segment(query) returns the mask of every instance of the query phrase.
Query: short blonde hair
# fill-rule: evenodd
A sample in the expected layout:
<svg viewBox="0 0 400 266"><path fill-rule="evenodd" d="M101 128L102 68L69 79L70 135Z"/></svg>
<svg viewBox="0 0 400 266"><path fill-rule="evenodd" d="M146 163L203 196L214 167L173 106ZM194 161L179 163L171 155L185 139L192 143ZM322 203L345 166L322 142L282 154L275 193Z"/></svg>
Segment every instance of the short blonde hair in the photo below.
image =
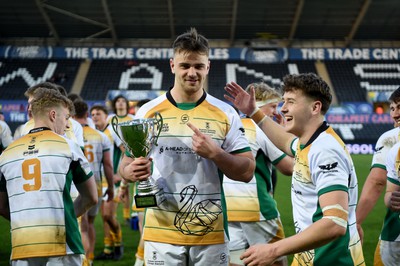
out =
<svg viewBox="0 0 400 266"><path fill-rule="evenodd" d="M65 96L61 94L58 90L54 90L45 88L38 88L35 92L35 97L36 99L31 102L32 113L33 117L42 115L49 111L52 108L62 107L66 107L72 115L74 112L74 107L71 101Z"/></svg>
<svg viewBox="0 0 400 266"><path fill-rule="evenodd" d="M260 83L253 83L249 84L246 88L246 91L249 92L251 87L254 87L255 91L255 98L257 102L263 101L262 102L268 101L271 102L281 102L282 100L282 96L278 91L273 88L272 88L267 84L263 82L258 82Z"/></svg>

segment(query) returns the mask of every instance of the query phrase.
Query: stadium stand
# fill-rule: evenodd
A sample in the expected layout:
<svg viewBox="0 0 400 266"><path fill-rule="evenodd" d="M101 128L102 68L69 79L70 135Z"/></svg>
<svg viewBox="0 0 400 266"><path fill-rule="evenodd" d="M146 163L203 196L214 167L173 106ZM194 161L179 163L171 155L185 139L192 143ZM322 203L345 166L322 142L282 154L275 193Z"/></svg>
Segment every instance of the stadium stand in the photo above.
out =
<svg viewBox="0 0 400 266"><path fill-rule="evenodd" d="M263 81L273 87L279 89L283 76L290 73L309 72L317 72L312 61L291 61L279 63L264 64L248 63L241 61L211 61L211 70L209 74L209 93L214 96L224 101L223 93L224 95L224 87L227 82L234 81L245 87L250 83Z"/></svg>
<svg viewBox="0 0 400 266"><path fill-rule="evenodd" d="M80 60L62 59L0 59L0 96L2 99L19 100L25 100L24 92L29 87L35 84L45 81L51 81L62 85L68 92L71 88L81 61Z"/></svg>
<svg viewBox="0 0 400 266"><path fill-rule="evenodd" d="M393 124L364 124L358 123L360 124L331 124L332 126L346 144L359 143L371 144L375 144L376 140L380 137L381 134L393 128Z"/></svg>
<svg viewBox="0 0 400 266"><path fill-rule="evenodd" d="M368 92L391 91L397 88L400 83L400 64L396 61L382 61L373 63L370 61L326 61L325 64L328 71L339 102L364 102L368 100Z"/></svg>
<svg viewBox="0 0 400 266"><path fill-rule="evenodd" d="M146 61L122 60L94 60L91 65L82 90L81 95L84 99L93 100L105 100L108 90L114 90L118 89L127 90L166 90L173 85L173 81L174 77L171 73L168 60L150 60Z"/></svg>

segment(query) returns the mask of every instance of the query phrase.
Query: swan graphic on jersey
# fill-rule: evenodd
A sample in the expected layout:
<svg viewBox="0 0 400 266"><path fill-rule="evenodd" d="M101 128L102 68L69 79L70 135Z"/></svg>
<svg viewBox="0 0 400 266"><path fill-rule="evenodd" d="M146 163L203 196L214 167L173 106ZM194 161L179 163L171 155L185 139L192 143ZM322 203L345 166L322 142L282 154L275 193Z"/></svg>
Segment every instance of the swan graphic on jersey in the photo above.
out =
<svg viewBox="0 0 400 266"><path fill-rule="evenodd" d="M194 185L190 185L182 189L180 193L181 198L180 202L185 201L184 204L177 213L174 220L174 224L177 229L182 233L186 235L193 235L202 236L207 234L213 231L214 227L212 225L218 218L218 217L222 212L222 208L219 199L209 199L201 201L195 204L193 202L199 190Z"/></svg>

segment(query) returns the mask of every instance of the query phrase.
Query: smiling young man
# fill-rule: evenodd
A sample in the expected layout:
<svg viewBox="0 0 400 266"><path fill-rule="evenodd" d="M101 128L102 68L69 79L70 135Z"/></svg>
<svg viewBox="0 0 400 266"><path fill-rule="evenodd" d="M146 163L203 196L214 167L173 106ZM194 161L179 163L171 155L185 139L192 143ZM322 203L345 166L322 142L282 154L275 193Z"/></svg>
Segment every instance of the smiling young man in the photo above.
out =
<svg viewBox="0 0 400 266"><path fill-rule="evenodd" d="M230 105L206 93L203 88L210 68L208 40L193 29L177 37L173 45L174 56L170 61L171 72L175 75L174 86L166 93L140 107L136 118L151 118L158 111L163 118L164 124L157 144L150 153L152 160L152 178L158 186L164 190L166 200L157 207L146 209L143 237L145 241L145 265L228 265L229 261L226 212L222 186L223 174L234 180L249 182L253 176L255 163L238 114ZM150 160L142 157L133 159L125 156L120 167L121 176L131 182L146 180L150 175Z"/></svg>
<svg viewBox="0 0 400 266"><path fill-rule="evenodd" d="M394 175L387 170L386 158L394 159L393 155L389 157L388 154L392 147L398 143L400 139L400 86L389 96L390 108L390 115L394 122L395 128L383 133L376 142L374 154L372 159L370 172L364 184L356 212L358 230L362 240L363 233L362 224L368 215L373 209L384 190L387 184L392 185L392 182L386 182L393 179ZM398 213L394 212L388 207L384 220L381 233L374 256L374 265L395 265L399 259L400 253L400 242L398 230L400 222L400 218ZM389 173L393 177L389 180Z"/></svg>
<svg viewBox="0 0 400 266"><path fill-rule="evenodd" d="M319 77L312 73L285 76L283 80L284 101L281 111L285 115L286 123L284 129L256 107L254 88L248 93L237 84L233 82L226 85L225 90L229 93L224 97L233 103L238 109L252 118L261 128L276 146L286 153L295 156L295 162L292 178L292 196L293 214L296 231L296 235L281 240L272 244L261 244L250 247L241 257L246 265L269 265L282 255L295 254L293 265L365 265L359 236L356 227L355 209L357 202L357 179L352 160L343 142L328 124L324 121L324 117L330 105L332 97L328 85Z"/></svg>

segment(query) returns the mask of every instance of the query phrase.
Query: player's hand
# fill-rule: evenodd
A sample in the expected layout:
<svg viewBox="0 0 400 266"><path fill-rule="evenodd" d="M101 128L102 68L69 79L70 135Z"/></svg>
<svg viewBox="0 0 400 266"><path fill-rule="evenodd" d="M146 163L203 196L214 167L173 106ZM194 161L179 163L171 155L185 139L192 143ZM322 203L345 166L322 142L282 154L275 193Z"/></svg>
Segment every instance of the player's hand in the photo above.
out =
<svg viewBox="0 0 400 266"><path fill-rule="evenodd" d="M122 170L123 172L122 174L124 179L128 182L134 182L146 180L150 177L151 173L151 167L152 159L150 158L139 157L134 159L128 164L124 166Z"/></svg>
<svg viewBox="0 0 400 266"><path fill-rule="evenodd" d="M103 196L107 195L107 202L109 202L113 200L114 198L114 188L112 187L108 187L105 192Z"/></svg>
<svg viewBox="0 0 400 266"><path fill-rule="evenodd" d="M392 191L389 200L389 207L392 211L396 212L400 212L400 191Z"/></svg>
<svg viewBox="0 0 400 266"><path fill-rule="evenodd" d="M274 254L274 249L271 247L274 245L268 244L258 244L252 246L248 249L241 255L240 259L243 260L244 264L248 266L260 266L271 265L277 258Z"/></svg>
<svg viewBox="0 0 400 266"><path fill-rule="evenodd" d="M356 225L358 233L360 238L361 244L363 244L363 240L364 236L363 228L362 228L361 224L359 224L357 223Z"/></svg>
<svg viewBox="0 0 400 266"><path fill-rule="evenodd" d="M286 125L286 120L282 113L278 112L278 114L274 116L276 122L282 126L283 127L287 126Z"/></svg>
<svg viewBox="0 0 400 266"><path fill-rule="evenodd" d="M194 152L202 157L206 158L211 159L218 155L218 153L222 150L212 138L208 135L202 133L199 129L189 122L187 123L188 127L192 129L194 133L192 137L192 148Z"/></svg>
<svg viewBox="0 0 400 266"><path fill-rule="evenodd" d="M250 92L250 94L245 91L241 86L234 82L227 83L224 89L228 94L224 94L224 98L233 103L235 107L248 116L253 113L256 108L255 94L254 87L251 87Z"/></svg>

